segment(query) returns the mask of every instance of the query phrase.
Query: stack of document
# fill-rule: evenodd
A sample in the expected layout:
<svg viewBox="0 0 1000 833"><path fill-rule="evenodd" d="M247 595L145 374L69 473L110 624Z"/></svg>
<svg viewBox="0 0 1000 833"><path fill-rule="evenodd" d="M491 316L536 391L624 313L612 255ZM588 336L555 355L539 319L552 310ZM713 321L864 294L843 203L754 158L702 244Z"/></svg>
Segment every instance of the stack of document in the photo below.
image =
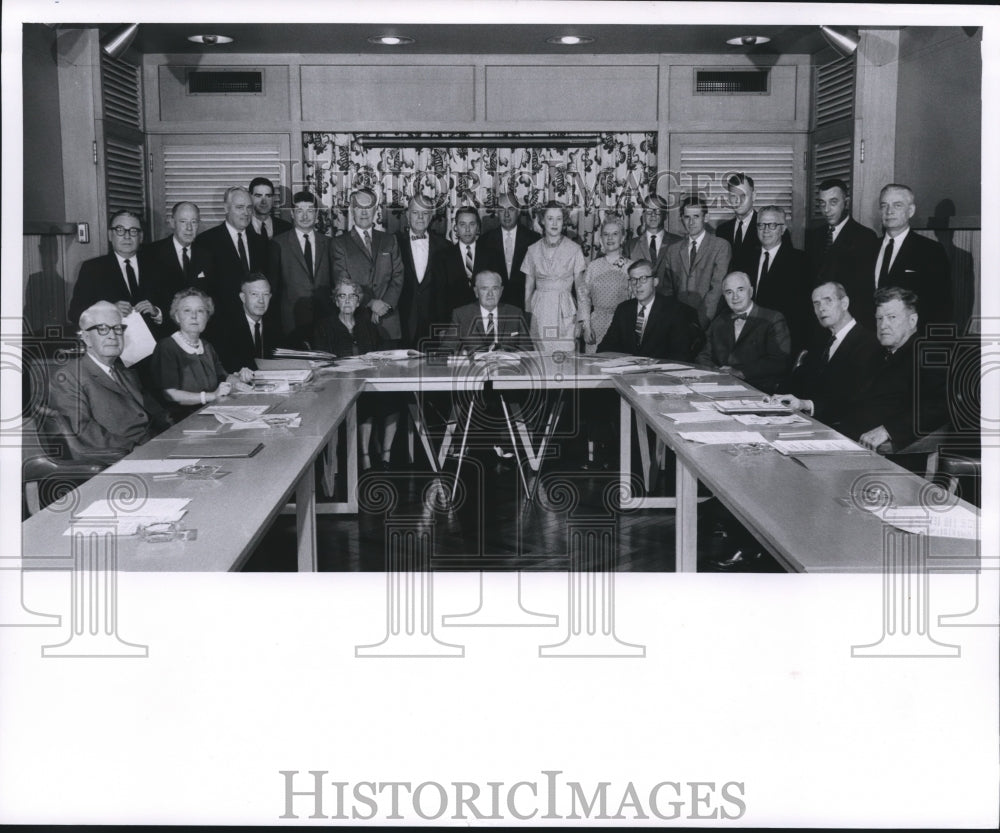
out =
<svg viewBox="0 0 1000 833"><path fill-rule="evenodd" d="M304 369L279 369L257 370L253 372L253 380L255 384L260 383L276 383L280 382L293 383L301 383L307 381L312 375L312 368L306 368Z"/></svg>
<svg viewBox="0 0 1000 833"><path fill-rule="evenodd" d="M781 453L787 455L838 453L848 452L853 453L868 453L865 448L846 438L841 437L832 439L806 440L775 440L771 442L772 446Z"/></svg>
<svg viewBox="0 0 1000 833"><path fill-rule="evenodd" d="M114 528L116 536L135 535L140 527L156 523L180 522L191 499L171 498L146 498L134 512L127 512L114 507L106 500L97 500L73 516L70 527L63 535L70 535L84 527L102 528L106 525Z"/></svg>
<svg viewBox="0 0 1000 833"><path fill-rule="evenodd" d="M335 354L324 351L316 350L297 350L279 347L274 350L274 357L278 359L300 359L309 361L313 364L322 364L333 362L337 357Z"/></svg>
<svg viewBox="0 0 1000 833"><path fill-rule="evenodd" d="M374 351L364 354L362 358L372 361L398 361L419 358L424 354L416 350L410 349L394 349L392 350Z"/></svg>

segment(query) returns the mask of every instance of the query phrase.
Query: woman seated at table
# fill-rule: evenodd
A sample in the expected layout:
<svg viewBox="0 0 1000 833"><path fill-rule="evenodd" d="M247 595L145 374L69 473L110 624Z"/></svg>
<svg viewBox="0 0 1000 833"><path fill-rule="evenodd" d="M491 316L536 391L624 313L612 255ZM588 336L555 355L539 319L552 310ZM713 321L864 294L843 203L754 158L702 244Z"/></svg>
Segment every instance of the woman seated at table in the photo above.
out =
<svg viewBox="0 0 1000 833"><path fill-rule="evenodd" d="M253 377L251 369L243 368L237 373L228 375L213 347L201 337L214 308L212 299L197 289L189 288L176 293L171 303L170 316L180 329L176 333L159 341L152 354L151 365L153 379L175 418L181 418L206 404L228 395L234 386L248 390Z"/></svg>
<svg viewBox="0 0 1000 833"><path fill-rule="evenodd" d="M354 356L385 349L377 327L372 321L370 308L358 306L363 293L359 286L348 280L340 280L334 288L334 302L339 311L338 315L325 318L316 327L313 344L316 349L332 353L339 357ZM401 400L397 394L365 393L358 402L361 450L361 466L364 471L370 469L370 446L374 422L377 417L382 426L382 470L390 469L391 448L396 434Z"/></svg>
<svg viewBox="0 0 1000 833"><path fill-rule="evenodd" d="M584 291L582 287L586 264L581 247L564 236L563 231L569 219L569 211L557 202L549 202L543 207L540 220L545 236L528 248L522 266L526 281L525 308L531 315L531 335L534 342L543 352L574 349L574 341L580 335L581 326L577 319L577 310L572 293L575 284L578 296Z"/></svg>
<svg viewBox="0 0 1000 833"><path fill-rule="evenodd" d="M581 324L586 353L595 353L597 344L602 340L608 329L618 305L629 298L631 294L627 270L631 262L621 250L625 230L623 221L615 215L608 215L600 226L600 236L602 255L588 264L582 284L578 287L579 295L579 311L578 318Z"/></svg>

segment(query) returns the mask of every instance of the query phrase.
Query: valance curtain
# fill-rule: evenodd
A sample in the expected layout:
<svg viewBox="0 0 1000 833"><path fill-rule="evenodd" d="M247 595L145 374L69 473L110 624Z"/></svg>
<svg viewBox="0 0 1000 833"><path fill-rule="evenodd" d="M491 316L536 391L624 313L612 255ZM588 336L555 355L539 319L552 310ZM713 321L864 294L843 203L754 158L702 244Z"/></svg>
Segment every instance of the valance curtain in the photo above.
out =
<svg viewBox="0 0 1000 833"><path fill-rule="evenodd" d="M521 206L535 207L554 199L570 208L569 234L581 244L587 257L592 257L599 242L599 226L606 214L617 213L625 222L628 236L634 234L641 224L641 202L656 187L656 133L601 133L595 145L586 147L518 147L519 134L509 134L510 146L494 147L496 134L491 134L491 147L427 147L420 144L433 134L390 134L413 139L413 147L364 147L353 134L329 132L303 133L305 186L318 195L323 210L320 224L325 232L333 225L342 230L349 228L348 202L351 192L364 186L378 193L381 209L378 224L390 233L401 227L408 198L419 192L439 206L432 228L452 240L451 225L455 209L466 204L477 207L483 220L484 230L495 225L496 201L501 192L513 195ZM557 137L575 134L546 134Z"/></svg>

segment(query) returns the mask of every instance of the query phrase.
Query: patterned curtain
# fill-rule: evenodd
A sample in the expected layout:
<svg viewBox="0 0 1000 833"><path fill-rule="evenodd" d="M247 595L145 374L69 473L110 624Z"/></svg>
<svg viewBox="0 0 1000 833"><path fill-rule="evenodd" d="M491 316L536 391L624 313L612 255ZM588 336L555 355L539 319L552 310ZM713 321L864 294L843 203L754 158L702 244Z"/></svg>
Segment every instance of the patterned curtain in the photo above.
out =
<svg viewBox="0 0 1000 833"><path fill-rule="evenodd" d="M602 134L592 147L519 147L519 134L509 134L510 147L465 148L423 147L419 141L434 134L400 133L391 135L413 139L413 147L363 147L352 134L324 132L303 133L305 186L318 195L322 208L320 225L324 232L349 229L348 203L351 192L365 186L379 194L381 210L378 222L383 229L393 232L400 228L408 199L419 192L439 206L432 228L452 240L451 220L458 206L473 205L480 211L484 231L498 224L495 218L498 195L508 193L523 207L533 208L554 199L570 208L571 219L567 233L581 244L587 258L599 255L599 226L606 214L613 213L624 219L628 237L640 231L642 201L656 186L656 133ZM546 134L571 137L575 134Z"/></svg>

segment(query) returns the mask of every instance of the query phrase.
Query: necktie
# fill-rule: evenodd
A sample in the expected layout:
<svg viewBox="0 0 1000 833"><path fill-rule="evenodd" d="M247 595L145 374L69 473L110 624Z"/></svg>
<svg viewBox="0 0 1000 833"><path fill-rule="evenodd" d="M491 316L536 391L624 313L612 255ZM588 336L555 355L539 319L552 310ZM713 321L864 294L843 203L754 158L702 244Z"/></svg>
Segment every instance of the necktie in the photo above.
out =
<svg viewBox="0 0 1000 833"><path fill-rule="evenodd" d="M138 293L138 284L135 272L131 264L130 259L125 259L125 267L126 277L132 302L134 303L137 299Z"/></svg>
<svg viewBox="0 0 1000 833"><path fill-rule="evenodd" d="M422 234L424 235L411 235L411 240L415 241L419 240L423 240L427 238L426 234Z"/></svg>
<svg viewBox="0 0 1000 833"><path fill-rule="evenodd" d="M269 239L268 229L266 223L262 220L260 228L260 235L263 241L267 243Z"/></svg>
<svg viewBox="0 0 1000 833"><path fill-rule="evenodd" d="M648 248L649 248L650 261L655 264L657 255L656 240L656 236L652 234L649 238Z"/></svg>
<svg viewBox="0 0 1000 833"><path fill-rule="evenodd" d="M742 223L738 218L735 223L734 242L734 248L737 248L741 246L743 239L742 227Z"/></svg>
<svg viewBox="0 0 1000 833"><path fill-rule="evenodd" d="M769 268L769 252L765 250L763 259L757 279L757 284L754 290L759 293L759 289L763 278L767 273Z"/></svg>
<svg viewBox="0 0 1000 833"><path fill-rule="evenodd" d="M827 341L821 361L821 365L825 366L829 363L831 350L835 340L835 336L831 333Z"/></svg>
<svg viewBox="0 0 1000 833"><path fill-rule="evenodd" d="M689 262L689 270L693 268L697 252L697 243L693 241L691 244Z"/></svg>
<svg viewBox="0 0 1000 833"><path fill-rule="evenodd" d="M191 263L187 247L182 247L182 267L185 278L190 279Z"/></svg>
<svg viewBox="0 0 1000 833"><path fill-rule="evenodd" d="M494 315L492 311L488 315L487 326L486 331L486 335L491 336L495 336L494 319Z"/></svg>
<svg viewBox="0 0 1000 833"><path fill-rule="evenodd" d="M239 257L245 271L249 273L250 269L246 248L243 239L242 232L238 232L238 245L237 245Z"/></svg>
<svg viewBox="0 0 1000 833"><path fill-rule="evenodd" d="M826 231L826 239L824 249L824 255L832 245L834 241L833 230L834 232L834 227L828 224Z"/></svg>
<svg viewBox="0 0 1000 833"><path fill-rule="evenodd" d="M734 326L734 342L739 339L749 314L745 313L733 314L732 319Z"/></svg>
<svg viewBox="0 0 1000 833"><path fill-rule="evenodd" d="M889 241L884 250L882 262L876 286L876 289L887 285L890 267L893 253L894 243L894 239L890 237Z"/></svg>
<svg viewBox="0 0 1000 833"><path fill-rule="evenodd" d="M370 231L371 230L365 229L363 233L363 237L364 243L370 255L372 252L372 243Z"/></svg>
<svg viewBox="0 0 1000 833"><path fill-rule="evenodd" d="M311 279L314 278L314 269L312 248L309 234L303 235L304 243L304 257L306 262L309 275Z"/></svg>
<svg viewBox="0 0 1000 833"><path fill-rule="evenodd" d="M645 318L645 306L640 304L638 308L634 331L637 347L641 342L643 333Z"/></svg>
<svg viewBox="0 0 1000 833"><path fill-rule="evenodd" d="M263 358L263 349L261 327L260 320L254 323L254 352L256 358Z"/></svg>
<svg viewBox="0 0 1000 833"><path fill-rule="evenodd" d="M464 263L468 278L471 280L473 273L473 256L471 246L467 244Z"/></svg>
<svg viewBox="0 0 1000 833"><path fill-rule="evenodd" d="M513 256L514 242L512 233L504 232L504 253L508 274L509 277L511 271Z"/></svg>

